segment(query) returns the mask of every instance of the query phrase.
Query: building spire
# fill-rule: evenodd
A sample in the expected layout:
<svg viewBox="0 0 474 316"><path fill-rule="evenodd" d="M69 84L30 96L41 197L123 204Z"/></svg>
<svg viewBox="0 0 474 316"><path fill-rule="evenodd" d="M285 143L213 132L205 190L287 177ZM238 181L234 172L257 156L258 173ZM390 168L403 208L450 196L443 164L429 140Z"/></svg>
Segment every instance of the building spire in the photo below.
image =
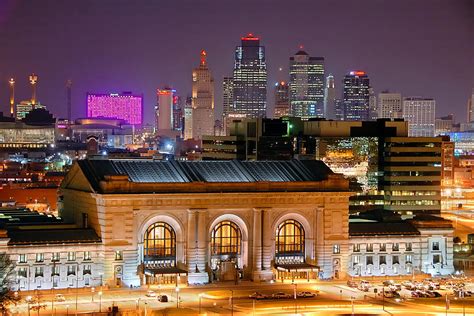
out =
<svg viewBox="0 0 474 316"><path fill-rule="evenodd" d="M207 54L205 50L202 50L200 54L200 61L201 59L200 63L201 67L205 67L207 66L207 62L206 57L207 59Z"/></svg>

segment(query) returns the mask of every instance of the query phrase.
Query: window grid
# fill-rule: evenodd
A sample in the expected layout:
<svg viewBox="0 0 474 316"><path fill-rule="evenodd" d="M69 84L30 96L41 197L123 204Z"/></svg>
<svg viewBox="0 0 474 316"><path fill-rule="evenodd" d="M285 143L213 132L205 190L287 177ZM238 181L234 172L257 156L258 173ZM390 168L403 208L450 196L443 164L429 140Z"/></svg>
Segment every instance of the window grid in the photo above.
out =
<svg viewBox="0 0 474 316"><path fill-rule="evenodd" d="M149 227L145 233L144 244L144 253L145 261L150 260L168 258L176 258L176 235L174 230L169 224L162 222L158 222L153 224Z"/></svg>
<svg viewBox="0 0 474 316"><path fill-rule="evenodd" d="M234 223L230 221L222 221L216 225L212 231L211 236L211 249L212 255L222 255L237 256L241 254L241 232L238 226Z"/></svg>
<svg viewBox="0 0 474 316"><path fill-rule="evenodd" d="M304 257L305 244L305 234L303 226L297 221L293 220L286 220L279 225L276 232L276 255L279 256L296 255Z"/></svg>

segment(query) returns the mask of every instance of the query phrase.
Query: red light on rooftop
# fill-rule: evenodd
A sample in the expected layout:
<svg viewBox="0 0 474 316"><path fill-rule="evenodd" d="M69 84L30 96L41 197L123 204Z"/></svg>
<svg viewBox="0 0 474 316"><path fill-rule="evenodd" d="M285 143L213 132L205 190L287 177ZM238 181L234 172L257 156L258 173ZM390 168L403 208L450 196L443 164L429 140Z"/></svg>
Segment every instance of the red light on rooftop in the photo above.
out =
<svg viewBox="0 0 474 316"><path fill-rule="evenodd" d="M246 37L241 37L241 40L259 40L259 38L254 36L253 33L248 33Z"/></svg>
<svg viewBox="0 0 474 316"><path fill-rule="evenodd" d="M367 74L363 71L351 71L350 74L352 75L359 76L363 76Z"/></svg>
<svg viewBox="0 0 474 316"><path fill-rule="evenodd" d="M300 51L301 50L305 48L304 47L301 43L299 46Z"/></svg>
<svg viewBox="0 0 474 316"><path fill-rule="evenodd" d="M160 95L171 95L172 93L172 91L170 90L157 90L157 94Z"/></svg>

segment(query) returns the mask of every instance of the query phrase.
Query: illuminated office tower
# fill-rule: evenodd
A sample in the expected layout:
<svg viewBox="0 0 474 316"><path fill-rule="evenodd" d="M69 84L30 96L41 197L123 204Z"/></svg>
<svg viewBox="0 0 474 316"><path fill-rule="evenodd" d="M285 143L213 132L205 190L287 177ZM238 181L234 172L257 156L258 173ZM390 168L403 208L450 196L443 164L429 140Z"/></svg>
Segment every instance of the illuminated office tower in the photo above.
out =
<svg viewBox="0 0 474 316"><path fill-rule="evenodd" d="M36 100L36 89L38 81L38 76L33 73L29 76L29 80L32 87L32 93L31 104L33 105L33 109L35 108Z"/></svg>
<svg viewBox="0 0 474 316"><path fill-rule="evenodd" d="M233 107L233 78L231 77L224 77L223 82L223 115L225 116L231 112Z"/></svg>
<svg viewBox="0 0 474 316"><path fill-rule="evenodd" d="M334 77L331 73L326 79L326 83L324 99L324 117L327 119L336 119L336 100L335 81Z"/></svg>
<svg viewBox="0 0 474 316"><path fill-rule="evenodd" d="M384 91L378 94L378 118L402 118L402 97L400 93L391 93L387 91Z"/></svg>
<svg viewBox="0 0 474 316"><path fill-rule="evenodd" d="M289 114L289 87L287 82L283 81L275 83L275 101L274 114L274 118L280 118L284 116L288 116Z"/></svg>
<svg viewBox="0 0 474 316"><path fill-rule="evenodd" d="M215 121L214 116L214 80L207 64L207 55L205 50L201 50L201 58L199 67L194 69L192 75L192 138L201 140L203 135L214 135L214 125Z"/></svg>
<svg viewBox="0 0 474 316"><path fill-rule="evenodd" d="M324 57L310 57L306 52L301 49L294 56L290 57L290 76L289 87L290 111L292 116L304 118L319 117L324 117Z"/></svg>
<svg viewBox="0 0 474 316"><path fill-rule="evenodd" d="M265 57L265 48L260 45L260 39L250 34L241 38L241 46L236 46L233 76L233 107L230 111L234 114L241 114L248 118L261 117L266 117L267 102L266 98L267 90L267 69Z"/></svg>
<svg viewBox="0 0 474 316"><path fill-rule="evenodd" d="M343 84L343 94L344 116L344 120L353 121L365 121L370 120L371 114L369 103L370 91L369 93L370 83L369 78L365 72L361 71L352 71L344 77Z"/></svg>
<svg viewBox="0 0 474 316"><path fill-rule="evenodd" d="M428 98L412 97L404 98L403 103L403 117L407 122L408 120L409 134L410 137L433 137L435 133L435 113L436 103L434 99Z"/></svg>
<svg viewBox="0 0 474 316"><path fill-rule="evenodd" d="M124 93L99 94L87 93L87 116L91 118L96 118L100 117L118 119L124 120L127 124L138 125L142 124L143 95L135 95L130 92L122 92Z"/></svg>
<svg viewBox="0 0 474 316"><path fill-rule="evenodd" d="M162 89L157 89L157 105L155 109L156 121L156 127L157 131L169 131L173 130L173 97L176 90L168 88Z"/></svg>
<svg viewBox="0 0 474 316"><path fill-rule="evenodd" d="M10 116L12 117L14 116L15 100L15 82L14 78L12 78L9 80L10 94Z"/></svg>
<svg viewBox="0 0 474 316"><path fill-rule="evenodd" d="M371 87L369 87L369 120L377 120L378 115L377 106L377 98L373 88Z"/></svg>
<svg viewBox="0 0 474 316"><path fill-rule="evenodd" d="M186 99L184 110L184 139L192 139L192 97L188 96Z"/></svg>
<svg viewBox="0 0 474 316"><path fill-rule="evenodd" d="M470 98L468 99L467 108L467 122L474 122L474 89L473 87Z"/></svg>

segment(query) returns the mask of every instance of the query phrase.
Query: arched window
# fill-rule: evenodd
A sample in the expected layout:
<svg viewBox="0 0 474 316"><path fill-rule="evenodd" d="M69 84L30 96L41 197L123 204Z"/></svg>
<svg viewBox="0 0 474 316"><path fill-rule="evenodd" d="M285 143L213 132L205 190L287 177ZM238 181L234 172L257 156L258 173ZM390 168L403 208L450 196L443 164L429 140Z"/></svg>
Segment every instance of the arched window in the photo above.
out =
<svg viewBox="0 0 474 316"><path fill-rule="evenodd" d="M149 260L164 259L170 259L176 257L176 236L175 232L172 227L168 224L163 222L157 222L148 227L144 237L144 257L145 261Z"/></svg>
<svg viewBox="0 0 474 316"><path fill-rule="evenodd" d="M279 224L276 230L276 257L300 257L304 258L304 254L305 248L304 244L305 242L305 234L303 226L299 222L295 220L289 219Z"/></svg>
<svg viewBox="0 0 474 316"><path fill-rule="evenodd" d="M222 221L216 225L212 231L211 236L211 255L222 255L237 256L241 254L241 232L238 226L234 223L230 221Z"/></svg>

